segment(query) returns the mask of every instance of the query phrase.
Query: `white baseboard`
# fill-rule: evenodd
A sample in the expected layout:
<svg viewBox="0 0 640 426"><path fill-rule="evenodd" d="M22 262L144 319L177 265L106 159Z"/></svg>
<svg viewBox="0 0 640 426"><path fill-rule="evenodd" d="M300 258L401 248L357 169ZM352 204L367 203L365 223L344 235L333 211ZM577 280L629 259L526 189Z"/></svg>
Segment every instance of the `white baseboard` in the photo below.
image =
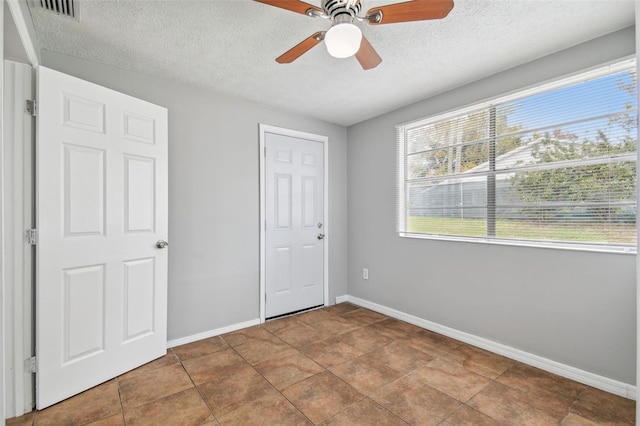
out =
<svg viewBox="0 0 640 426"><path fill-rule="evenodd" d="M260 320L258 319L248 321L244 322L235 324L208 331L168 341L167 344L167 348L171 348L200 340L211 337L235 331L260 324Z"/></svg>
<svg viewBox="0 0 640 426"><path fill-rule="evenodd" d="M336 305L337 304L345 302L347 302L349 297L348 295L343 295L341 296L337 296L335 300Z"/></svg>
<svg viewBox="0 0 640 426"><path fill-rule="evenodd" d="M452 328L436 323L372 302L352 296L341 296L336 299L336 303L348 302L383 314L472 345L561 376L613 394L636 400L636 386L602 376L568 365L564 364L508 346Z"/></svg>

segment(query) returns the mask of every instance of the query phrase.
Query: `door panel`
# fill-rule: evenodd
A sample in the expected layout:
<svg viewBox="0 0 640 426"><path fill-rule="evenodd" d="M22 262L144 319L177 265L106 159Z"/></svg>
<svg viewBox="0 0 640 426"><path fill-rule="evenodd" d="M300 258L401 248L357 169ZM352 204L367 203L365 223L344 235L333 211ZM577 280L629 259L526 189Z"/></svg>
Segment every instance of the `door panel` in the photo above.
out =
<svg viewBox="0 0 640 426"><path fill-rule="evenodd" d="M324 240L317 237L324 232L324 146L321 142L266 132L265 137L265 199L266 232L265 237L265 276L266 298L265 313L267 318L324 304Z"/></svg>
<svg viewBox="0 0 640 426"><path fill-rule="evenodd" d="M37 224L39 239L37 247L36 330L38 366L37 379L37 408L41 409L166 354L167 288L167 251L156 248L155 241L167 239L167 115L166 109L40 66L38 73L37 162Z"/></svg>
<svg viewBox="0 0 640 426"><path fill-rule="evenodd" d="M64 175L63 186L65 237L72 237L103 236L105 227L105 197L106 193L105 182L105 151L97 149L71 145L63 143L64 157L63 171Z"/></svg>
<svg viewBox="0 0 640 426"><path fill-rule="evenodd" d="M105 264L85 267L71 268L63 270L64 280L63 301L64 327L62 331L64 349L63 366L83 357L87 357L104 350L104 336L105 314L104 310L105 298Z"/></svg>
<svg viewBox="0 0 640 426"><path fill-rule="evenodd" d="M138 232L154 232L155 228L154 223L154 209L156 188L155 183L156 178L155 173L156 168L154 159L141 157L128 156L124 156L125 166L125 233Z"/></svg>
<svg viewBox="0 0 640 426"><path fill-rule="evenodd" d="M133 339L147 335L154 332L154 308L153 304L154 296L154 282L155 258L148 258L124 262L124 292L123 309L124 317L123 322L124 326L123 335L123 341L126 343Z"/></svg>

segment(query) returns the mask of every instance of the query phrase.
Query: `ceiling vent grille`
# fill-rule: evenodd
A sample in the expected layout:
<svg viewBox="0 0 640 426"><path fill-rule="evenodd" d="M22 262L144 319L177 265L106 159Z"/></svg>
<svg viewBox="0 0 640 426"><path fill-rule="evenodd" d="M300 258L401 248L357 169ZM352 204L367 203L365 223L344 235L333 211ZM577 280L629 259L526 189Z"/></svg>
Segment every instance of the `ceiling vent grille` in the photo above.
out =
<svg viewBox="0 0 640 426"><path fill-rule="evenodd" d="M78 11L79 2L76 0L32 0L31 4L36 7L55 13L59 15L68 17L73 18L77 20L79 17L79 9Z"/></svg>

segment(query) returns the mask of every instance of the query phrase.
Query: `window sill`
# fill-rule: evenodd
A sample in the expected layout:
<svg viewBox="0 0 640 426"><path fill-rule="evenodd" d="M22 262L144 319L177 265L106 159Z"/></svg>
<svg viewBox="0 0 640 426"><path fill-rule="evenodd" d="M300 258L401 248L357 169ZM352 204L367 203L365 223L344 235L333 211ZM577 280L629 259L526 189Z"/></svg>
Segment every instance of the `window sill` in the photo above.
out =
<svg viewBox="0 0 640 426"><path fill-rule="evenodd" d="M464 242L480 244L485 244L534 248L594 252L633 255L637 254L637 246L612 246L559 242L513 240L505 239L495 239L475 237L462 237L428 234L417 234L413 233L399 232L398 235L402 238L407 238L431 240L441 241Z"/></svg>

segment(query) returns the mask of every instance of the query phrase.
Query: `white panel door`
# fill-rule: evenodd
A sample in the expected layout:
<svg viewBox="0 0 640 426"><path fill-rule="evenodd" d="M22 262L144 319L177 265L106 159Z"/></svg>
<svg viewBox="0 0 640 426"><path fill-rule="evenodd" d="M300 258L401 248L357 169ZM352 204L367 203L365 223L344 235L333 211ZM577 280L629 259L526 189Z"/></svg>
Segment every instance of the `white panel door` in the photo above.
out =
<svg viewBox="0 0 640 426"><path fill-rule="evenodd" d="M38 73L37 161L37 226L38 230L36 304L37 408L41 409L96 385L161 356L166 353L167 291L167 249L158 248L157 242L167 239L168 146L166 109L40 66Z"/></svg>
<svg viewBox="0 0 640 426"><path fill-rule="evenodd" d="M324 304L324 145L320 142L267 132L265 136L265 163L266 223L265 246L266 255L265 276L266 301L264 317L268 318Z"/></svg>

